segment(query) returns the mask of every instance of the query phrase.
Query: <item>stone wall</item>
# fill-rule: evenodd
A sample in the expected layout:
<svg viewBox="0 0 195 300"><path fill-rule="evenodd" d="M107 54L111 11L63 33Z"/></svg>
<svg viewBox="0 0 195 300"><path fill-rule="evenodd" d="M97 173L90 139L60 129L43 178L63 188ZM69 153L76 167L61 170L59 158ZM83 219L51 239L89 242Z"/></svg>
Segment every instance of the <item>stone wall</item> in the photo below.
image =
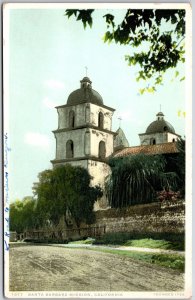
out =
<svg viewBox="0 0 195 300"><path fill-rule="evenodd" d="M137 232L141 233L162 232L182 233L185 229L185 205L183 201L180 201L175 203L168 203L164 204L160 203L156 203L141 205L136 205L132 206L127 209L112 209L97 211L96 214L96 222L95 226L106 225L106 232Z"/></svg>

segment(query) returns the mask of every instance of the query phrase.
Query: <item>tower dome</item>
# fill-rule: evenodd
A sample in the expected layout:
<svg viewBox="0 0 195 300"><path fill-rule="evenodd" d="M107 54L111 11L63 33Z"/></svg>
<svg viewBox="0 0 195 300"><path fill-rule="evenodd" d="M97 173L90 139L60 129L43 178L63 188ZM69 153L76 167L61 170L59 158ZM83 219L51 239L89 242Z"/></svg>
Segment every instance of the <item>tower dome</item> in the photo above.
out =
<svg viewBox="0 0 195 300"><path fill-rule="evenodd" d="M148 126L146 130L146 134L151 134L158 133L169 132L174 134L175 132L175 130L171 124L164 119L164 114L161 112L160 112L156 115L157 117L156 121L154 121Z"/></svg>
<svg viewBox="0 0 195 300"><path fill-rule="evenodd" d="M72 92L69 96L67 101L67 105L77 105L83 103L89 102L90 103L99 105L103 105L103 100L101 96L97 91L93 90L91 84L92 84L91 80L87 77L85 77L79 82L81 82L81 86L80 89L78 89Z"/></svg>

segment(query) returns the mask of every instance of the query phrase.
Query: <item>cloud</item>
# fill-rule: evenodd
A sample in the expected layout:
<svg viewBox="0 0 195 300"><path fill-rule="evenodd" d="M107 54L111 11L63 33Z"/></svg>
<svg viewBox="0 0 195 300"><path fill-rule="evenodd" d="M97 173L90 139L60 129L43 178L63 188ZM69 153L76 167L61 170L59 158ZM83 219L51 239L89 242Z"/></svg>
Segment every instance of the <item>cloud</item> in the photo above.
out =
<svg viewBox="0 0 195 300"><path fill-rule="evenodd" d="M64 89L65 87L64 83L53 79L49 79L51 80L46 80L44 83L47 87L57 89Z"/></svg>
<svg viewBox="0 0 195 300"><path fill-rule="evenodd" d="M47 135L39 134L41 133L28 132L25 136L24 140L26 144L27 144L40 147L45 148L49 148L49 139Z"/></svg>
<svg viewBox="0 0 195 300"><path fill-rule="evenodd" d="M43 100L43 105L47 107L48 108L53 109L57 104L53 101L51 100L47 97L46 96Z"/></svg>

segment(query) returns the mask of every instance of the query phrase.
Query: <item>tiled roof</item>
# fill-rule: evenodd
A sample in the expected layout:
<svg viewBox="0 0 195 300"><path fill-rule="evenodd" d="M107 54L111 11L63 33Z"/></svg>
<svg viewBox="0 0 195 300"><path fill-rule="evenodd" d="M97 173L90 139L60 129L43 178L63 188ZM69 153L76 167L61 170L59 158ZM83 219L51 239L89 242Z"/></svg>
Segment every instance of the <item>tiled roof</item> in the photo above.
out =
<svg viewBox="0 0 195 300"><path fill-rule="evenodd" d="M168 143L167 143L152 145L144 145L132 147L128 147L118 151L112 155L115 157L121 157L136 154L141 154L139 153L153 155L157 154L161 154L176 153L178 152L176 145L176 143L172 142Z"/></svg>

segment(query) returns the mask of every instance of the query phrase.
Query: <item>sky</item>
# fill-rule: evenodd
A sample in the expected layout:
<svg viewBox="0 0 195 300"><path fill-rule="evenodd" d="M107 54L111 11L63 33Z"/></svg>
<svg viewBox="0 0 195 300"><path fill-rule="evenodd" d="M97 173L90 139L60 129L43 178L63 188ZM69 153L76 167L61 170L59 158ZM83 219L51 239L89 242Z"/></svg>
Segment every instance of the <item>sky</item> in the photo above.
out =
<svg viewBox="0 0 195 300"><path fill-rule="evenodd" d="M175 70L170 70L166 75L162 86L159 86L154 94L148 93L140 96L139 89L146 86L146 82L137 82L136 77L139 67L129 67L124 58L126 54L132 54L135 50L127 46L112 44L105 44L102 39L106 30L106 26L102 17L109 11L99 9L94 16L93 28L84 30L82 24L73 18L67 19L64 15L64 9L9 9L9 31L4 40L9 42L9 64L8 68L9 84L9 95L8 99L9 109L4 117L9 125L8 132L8 139L11 150L9 154L9 192L10 202L32 194L32 185L38 180L37 176L39 172L52 167L50 160L55 159L55 139L52 131L58 128L58 118L55 106L66 104L69 94L80 87L80 81L86 74L86 65L88 69L87 74L92 82L92 86L102 97L105 105L116 109L113 118L113 132L119 128L119 117L122 117L121 126L131 146L140 145L138 133L144 133L148 125L156 119L156 114L161 110L164 114L167 121L172 124L178 134L185 137L185 120L184 115L186 98L185 81L180 82L180 78L184 76L185 70L184 65L180 65L178 69L181 75L174 79ZM112 10L118 21L122 20L125 10Z"/></svg>

